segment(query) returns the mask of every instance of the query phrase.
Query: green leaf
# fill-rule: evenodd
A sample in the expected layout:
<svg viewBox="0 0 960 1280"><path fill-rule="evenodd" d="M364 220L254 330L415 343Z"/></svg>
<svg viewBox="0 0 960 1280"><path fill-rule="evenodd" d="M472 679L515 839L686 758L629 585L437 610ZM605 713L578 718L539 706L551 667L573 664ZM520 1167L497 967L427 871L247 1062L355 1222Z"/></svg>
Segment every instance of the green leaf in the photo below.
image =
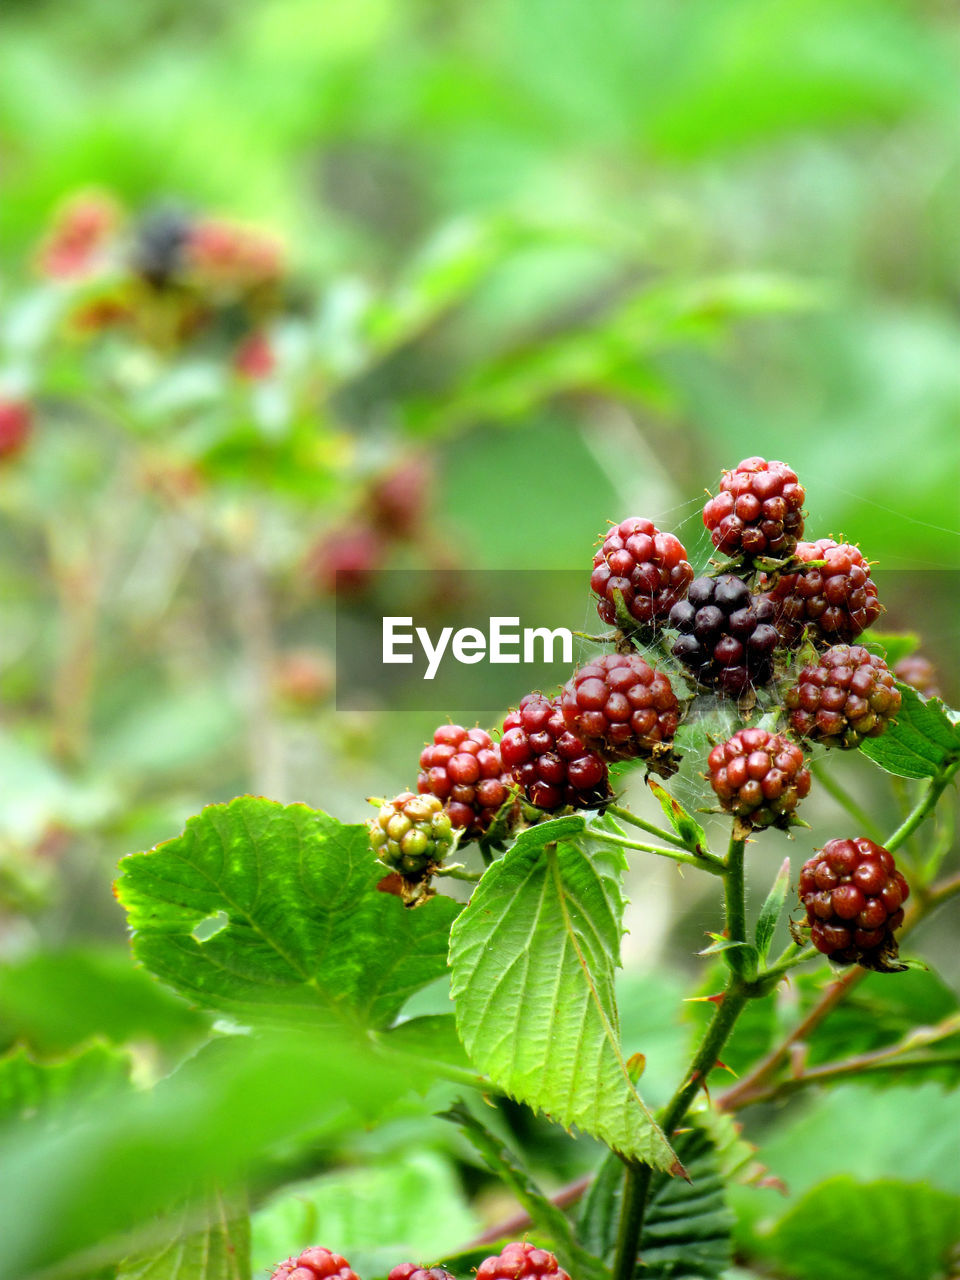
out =
<svg viewBox="0 0 960 1280"><path fill-rule="evenodd" d="M440 896L410 911L396 897L376 890L384 870L371 851L365 826L344 824L304 805L283 805L257 797L241 797L226 805L210 806L188 822L182 836L123 860L116 893L128 912L135 956L151 971L196 1002L253 1022L282 1021L311 1027L342 1023L382 1028L394 1018L409 995L444 972L447 938L460 904Z"/></svg>
<svg viewBox="0 0 960 1280"><path fill-rule="evenodd" d="M123 1260L117 1271L117 1280L248 1280L251 1273L250 1250L250 1224L246 1211L226 1201L222 1195L215 1193L199 1209L192 1205L183 1210L178 1220L171 1220L164 1226L164 1242Z"/></svg>
<svg viewBox="0 0 960 1280"><path fill-rule="evenodd" d="M624 902L620 886L625 863L619 849L587 850L582 814L542 823L522 833L511 850L488 869L452 931L450 958L458 1029L471 1060L511 1096L549 1114L558 1124L578 1126L628 1157L667 1169L674 1164L673 1152L631 1081L621 1048L613 977L619 962Z"/></svg>
<svg viewBox="0 0 960 1280"><path fill-rule="evenodd" d="M62 1053L97 1035L116 1043L148 1040L177 1047L194 1040L208 1028L209 1018L189 1006L133 963L128 947L122 943L115 946L87 945L40 953L0 966L0 1038L24 1042L42 1055Z"/></svg>
<svg viewBox="0 0 960 1280"><path fill-rule="evenodd" d="M731 1233L734 1218L727 1204L724 1181L711 1137L697 1125L679 1136L674 1147L687 1172L689 1182L657 1173L652 1181L641 1241L642 1276L655 1280L716 1280L731 1262ZM582 1206L579 1227L584 1245L609 1260L616 1245L624 1176L623 1163L611 1155L603 1161Z"/></svg>
<svg viewBox="0 0 960 1280"><path fill-rule="evenodd" d="M511 1151L463 1105L459 1103L445 1115L460 1127L476 1148L489 1168L504 1183L528 1214L534 1227L548 1236L562 1267L580 1280L603 1280L607 1272L601 1260L578 1243L569 1220L562 1210L548 1199L532 1180Z"/></svg>
<svg viewBox="0 0 960 1280"><path fill-rule="evenodd" d="M383 1034L383 1042L389 1049L439 1062L465 1070L471 1066L456 1029L455 1014L449 1013L427 1015L408 1019L398 1024Z"/></svg>
<svg viewBox="0 0 960 1280"><path fill-rule="evenodd" d="M773 938L784 907L789 889L791 866L789 856L784 861L761 909L757 922L755 934L756 947L761 961L766 961Z"/></svg>
<svg viewBox="0 0 960 1280"><path fill-rule="evenodd" d="M39 1117L47 1119L66 1107L85 1107L101 1103L129 1086L130 1054L102 1044L94 1044L62 1059L46 1062L37 1061L22 1045L0 1058L0 1123L29 1120Z"/></svg>
<svg viewBox="0 0 960 1280"><path fill-rule="evenodd" d="M319 1035L287 1028L282 1035L225 1037L212 1042L151 1090L117 1093L98 1109L97 1124L73 1122L89 1119L83 1106L71 1110L54 1131L37 1133L35 1126L13 1127L0 1136L0 1278L9 1280L94 1249L98 1261L116 1261L142 1245L126 1233L149 1233L155 1215L190 1197L197 1185L212 1182L229 1192L248 1180L270 1177L272 1157L309 1139L315 1159L352 1131L379 1117L415 1085L422 1088L430 1078L426 1066L411 1071L402 1058L372 1053L367 1037L349 1037L331 1029Z"/></svg>
<svg viewBox="0 0 960 1280"><path fill-rule="evenodd" d="M383 1158L365 1167L338 1169L290 1187L268 1200L253 1216L253 1275L262 1277L274 1268L278 1260L312 1244L325 1243L347 1257L360 1276L385 1275L402 1258L437 1261L448 1251L479 1234L480 1226L468 1204L451 1160L438 1152L415 1149L393 1158Z"/></svg>
<svg viewBox="0 0 960 1280"><path fill-rule="evenodd" d="M859 636L858 642L873 650L878 651L891 669L905 657L916 651L922 641L916 632L892 633L878 632L871 629Z"/></svg>
<svg viewBox="0 0 960 1280"><path fill-rule="evenodd" d="M651 777L647 777L647 784L658 800L664 813L677 835L685 841L690 851L703 855L709 852L709 845L703 828L676 799L671 796L660 783Z"/></svg>
<svg viewBox="0 0 960 1280"><path fill-rule="evenodd" d="M777 1226L769 1242L771 1255L800 1280L894 1280L934 1280L948 1272L948 1257L960 1240L960 1198L923 1184L892 1180L860 1183L846 1176L831 1179L813 1189Z"/></svg>
<svg viewBox="0 0 960 1280"><path fill-rule="evenodd" d="M911 686L897 683L903 699L896 721L881 737L864 740L860 750L887 772L901 777L914 778L935 777L960 757L960 726L951 720L942 702L936 699L924 700Z"/></svg>

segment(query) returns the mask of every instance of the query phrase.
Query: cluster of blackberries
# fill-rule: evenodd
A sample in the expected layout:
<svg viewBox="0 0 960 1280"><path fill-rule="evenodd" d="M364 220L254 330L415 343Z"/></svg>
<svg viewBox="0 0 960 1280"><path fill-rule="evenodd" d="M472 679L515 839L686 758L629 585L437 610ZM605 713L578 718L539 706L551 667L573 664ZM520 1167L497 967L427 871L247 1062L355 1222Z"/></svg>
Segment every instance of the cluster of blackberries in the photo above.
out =
<svg viewBox="0 0 960 1280"><path fill-rule="evenodd" d="M477 1280L571 1280L560 1266L555 1255L528 1242L514 1242L505 1246L500 1254L487 1257L477 1269ZM273 1272L271 1280L359 1280L349 1263L342 1257L322 1247L311 1247L284 1261ZM399 1264L389 1272L388 1280L455 1280L451 1273L440 1267L427 1268L408 1262Z"/></svg>
<svg viewBox="0 0 960 1280"><path fill-rule="evenodd" d="M789 826L799 801L809 793L811 780L801 748L784 736L755 727L740 730L728 740L714 747L708 758L709 780L724 810L734 815L748 827L761 828L773 825L785 829Z"/></svg>
<svg viewBox="0 0 960 1280"><path fill-rule="evenodd" d="M752 686L768 684L774 673L774 653L780 638L774 624L774 607L766 596L753 594L745 582L731 573L715 577L699 577L691 584L686 599L671 607L669 622L680 633L672 652L694 676L699 684L714 687L731 696L741 696Z"/></svg>

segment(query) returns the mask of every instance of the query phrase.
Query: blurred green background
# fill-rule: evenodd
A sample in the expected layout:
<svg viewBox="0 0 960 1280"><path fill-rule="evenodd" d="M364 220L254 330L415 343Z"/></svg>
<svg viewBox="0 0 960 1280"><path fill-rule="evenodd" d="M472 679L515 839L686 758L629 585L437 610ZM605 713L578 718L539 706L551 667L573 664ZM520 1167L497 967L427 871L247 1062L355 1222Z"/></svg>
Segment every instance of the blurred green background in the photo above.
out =
<svg viewBox="0 0 960 1280"><path fill-rule="evenodd" d="M34 996L81 972L91 993L122 983L122 920L108 888L118 856L172 835L199 806L251 789L324 807L343 819L365 816L364 797L410 786L432 716L337 713L329 686L333 606L304 568L318 539L362 506L371 474L409 449L425 451L433 469L425 536L391 551L403 567L584 569L582 597L557 602L556 625L592 625L587 583L593 543L608 520L641 513L678 533L699 565L709 553L698 511L722 469L753 453L788 460L807 487L808 535L848 537L876 564L891 628L919 630L949 702L959 702L955 577L960 567L960 135L957 125L960 30L955 6L938 0L329 0L84 0L7 0L0 18L0 385L30 396L37 420L27 452L0 470L0 958L13 976L0 1039L57 1051L97 1030L123 1041L150 1027L173 1044L192 1033L185 1014L164 1002L111 1022L108 996L70 999L45 1022ZM90 351L41 328L57 294L35 277L35 248L63 198L90 186L109 190L133 215L166 199L272 230L285 240L296 299L276 338L308 395L236 391L205 352ZM666 867L634 869L628 961L688 966L717 905ZM840 767L861 798L895 817L882 775L861 759ZM826 797L811 798L795 858L820 841L839 814ZM960 964L942 924L928 932L956 983ZM306 688L291 689L285 658L307 655ZM704 802L696 768L687 768L681 798ZM753 867L768 882L783 852L767 849ZM186 468L185 494L143 478L175 479Z"/></svg>

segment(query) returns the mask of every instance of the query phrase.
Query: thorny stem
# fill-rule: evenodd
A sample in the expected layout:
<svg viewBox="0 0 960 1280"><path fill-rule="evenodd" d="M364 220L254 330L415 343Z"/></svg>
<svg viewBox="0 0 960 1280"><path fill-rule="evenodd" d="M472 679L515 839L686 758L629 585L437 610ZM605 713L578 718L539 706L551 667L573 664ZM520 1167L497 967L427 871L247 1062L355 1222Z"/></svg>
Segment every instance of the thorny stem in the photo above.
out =
<svg viewBox="0 0 960 1280"><path fill-rule="evenodd" d="M660 1124L668 1139L683 1119L698 1092L713 1069L743 1007L756 992L741 976L743 959L741 949L737 948L725 953L731 968L728 981L688 1072L659 1118ZM621 1213L612 1280L633 1280L637 1264L645 1214L653 1173L652 1165L627 1162ZM726 932L731 941L746 942L746 920L743 867L744 841L732 836L724 870Z"/></svg>

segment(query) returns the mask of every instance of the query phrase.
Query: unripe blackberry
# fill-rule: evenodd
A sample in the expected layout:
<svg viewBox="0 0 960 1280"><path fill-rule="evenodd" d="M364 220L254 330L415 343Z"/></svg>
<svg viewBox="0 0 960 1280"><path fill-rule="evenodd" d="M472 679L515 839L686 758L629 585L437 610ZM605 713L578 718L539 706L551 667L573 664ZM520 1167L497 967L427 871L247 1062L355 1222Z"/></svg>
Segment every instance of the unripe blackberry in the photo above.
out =
<svg viewBox="0 0 960 1280"><path fill-rule="evenodd" d="M516 1242L506 1245L499 1255L489 1257L482 1262L477 1270L477 1280L546 1280L549 1276L553 1280L570 1280L568 1274L560 1268L556 1257L548 1251L536 1248L533 1244Z"/></svg>
<svg viewBox="0 0 960 1280"><path fill-rule="evenodd" d="M909 685L924 698L943 697L938 682L938 674L932 663L923 655L915 653L906 656L897 662L893 670L894 676L902 683Z"/></svg>
<svg viewBox="0 0 960 1280"><path fill-rule="evenodd" d="M388 1280L455 1280L452 1274L440 1267L427 1269L420 1267L412 1263L402 1263L392 1269L388 1275Z"/></svg>
<svg viewBox="0 0 960 1280"><path fill-rule="evenodd" d="M739 697L751 686L766 684L773 675L773 655L780 638L773 624L774 608L765 596L752 594L745 582L731 574L723 574L716 577L699 577L690 585L687 598L672 607L669 617L670 624L681 633L673 647L673 653L691 672L700 684L718 687L724 693Z"/></svg>
<svg viewBox="0 0 960 1280"><path fill-rule="evenodd" d="M442 801L435 796L403 792L392 800L383 804L377 817L368 823L371 845L380 860L410 880L422 879L443 861L453 844L452 819L444 809Z"/></svg>
<svg viewBox="0 0 960 1280"><path fill-rule="evenodd" d="M0 461L13 457L20 453L25 446L31 434L33 419L31 406L25 401L0 399Z"/></svg>
<svg viewBox="0 0 960 1280"><path fill-rule="evenodd" d="M597 611L604 622L614 626L617 621L615 592L620 592L624 607L635 621L644 626L653 626L665 619L672 605L683 597L695 573L687 560L684 546L674 535L661 532L648 518L630 517L611 528L594 557L591 587L598 597Z"/></svg>
<svg viewBox="0 0 960 1280"><path fill-rule="evenodd" d="M370 588L387 555L385 543L376 531L360 522L354 522L333 528L315 544L308 554L306 572L319 591L353 596L361 595Z"/></svg>
<svg viewBox="0 0 960 1280"><path fill-rule="evenodd" d="M857 749L863 738L881 736L900 709L902 697L884 660L858 645L837 645L825 650L817 663L802 669L795 685L785 693L784 702L790 712L789 723L794 733L801 738L847 749Z"/></svg>
<svg viewBox="0 0 960 1280"><path fill-rule="evenodd" d="M815 641L822 643L849 642L874 623L882 611L877 596L877 588L870 575L870 567L857 547L849 544L837 544L833 539L821 539L815 542L800 542L796 548L796 555L803 561L826 561L823 567L804 569L781 575L768 593L776 608L776 625L787 644L796 644L806 627Z"/></svg>
<svg viewBox="0 0 960 1280"><path fill-rule="evenodd" d="M468 837L477 837L485 833L510 795L511 780L502 762L500 749L487 732L478 728L466 729L458 725L446 724L438 727L434 734L433 743L426 746L420 756L421 771L418 777L418 791L422 794L430 794L441 800L453 826L464 829Z"/></svg>
<svg viewBox="0 0 960 1280"><path fill-rule="evenodd" d="M318 1246L309 1248L279 1264L273 1273L271 1280L359 1280L349 1264L343 1257Z"/></svg>
<svg viewBox="0 0 960 1280"><path fill-rule="evenodd" d="M741 462L735 470L724 471L719 493L705 504L703 520L717 549L730 556L783 558L793 551L804 530L803 504L805 492L795 472L782 462L752 457Z"/></svg>
<svg viewBox="0 0 960 1280"><path fill-rule="evenodd" d="M868 968L888 969L898 950L894 932L904 922L902 904L909 897L909 885L896 867L892 854L866 837L831 840L802 867L798 885L800 901L806 910L813 945L837 964L858 963Z"/></svg>
<svg viewBox="0 0 960 1280"><path fill-rule="evenodd" d="M811 775L804 765L803 750L784 736L755 727L739 730L729 740L714 747L708 758L709 780L724 810L736 816L746 825L756 828L776 826L786 830L799 802L810 792Z"/></svg>
<svg viewBox="0 0 960 1280"><path fill-rule="evenodd" d="M565 724L587 746L609 761L670 754L679 719L679 704L668 678L655 670L639 654L603 654L577 670L562 691L560 702Z"/></svg>
<svg viewBox="0 0 960 1280"><path fill-rule="evenodd" d="M407 457L372 482L367 495L367 503L373 525L388 537L403 539L414 538L423 522L433 474L429 460L425 455Z"/></svg>
<svg viewBox="0 0 960 1280"><path fill-rule="evenodd" d="M609 797L608 768L597 753L589 748L567 727L559 702L533 692L521 700L518 710L510 713L504 720L500 751L504 766L509 769L532 806L547 811L554 811L563 807L592 808L600 805Z"/></svg>

